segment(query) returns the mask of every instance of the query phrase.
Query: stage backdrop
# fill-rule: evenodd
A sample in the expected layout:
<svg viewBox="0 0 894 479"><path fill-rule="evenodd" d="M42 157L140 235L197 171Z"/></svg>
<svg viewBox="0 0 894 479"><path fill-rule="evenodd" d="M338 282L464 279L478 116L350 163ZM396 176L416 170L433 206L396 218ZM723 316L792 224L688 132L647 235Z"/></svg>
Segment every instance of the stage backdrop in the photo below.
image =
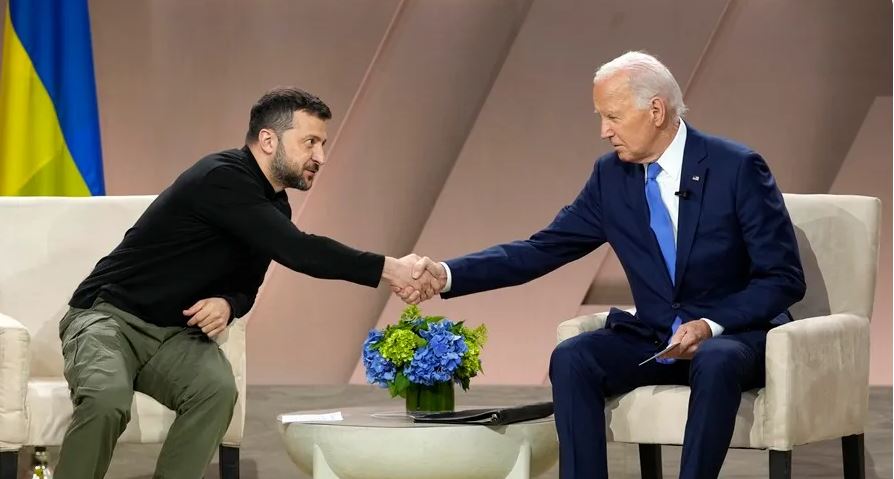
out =
<svg viewBox="0 0 894 479"><path fill-rule="evenodd" d="M627 50L643 49L657 55L671 68L683 88L692 127L745 142L764 155L785 192L861 194L881 197L883 204L882 242L872 339L872 384L891 384L891 109L891 3L883 0L786 2L767 0L622 1L554 0L345 0L334 2L275 0L247 3L236 0L152 1L90 0L94 53L107 194L156 194L203 154L242 145L250 106L268 87L293 84L320 95L331 107L329 162L310 193L290 193L296 223L304 230L333 237L355 247L399 256L412 251L443 259L528 235L547 224L558 210L578 193L597 157L607 151L590 99L593 68ZM249 382L256 384L340 383L363 380L358 364L360 347L368 329L396 320L402 307L389 291L309 278L274 265L259 296L248 335ZM607 247L528 285L448 301L434 300L423 305L425 312L488 325L492 335L483 356L486 373L477 383L543 384L557 324L578 314L631 303L626 281L614 254Z"/></svg>

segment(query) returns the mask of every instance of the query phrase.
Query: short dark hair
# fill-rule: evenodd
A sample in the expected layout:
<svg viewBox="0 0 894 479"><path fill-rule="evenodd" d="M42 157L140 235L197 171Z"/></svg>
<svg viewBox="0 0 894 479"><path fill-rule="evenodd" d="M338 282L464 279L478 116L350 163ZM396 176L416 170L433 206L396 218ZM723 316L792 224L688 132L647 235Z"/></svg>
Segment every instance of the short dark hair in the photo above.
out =
<svg viewBox="0 0 894 479"><path fill-rule="evenodd" d="M257 141L260 130L266 128L273 129L278 134L292 127L292 120L294 111L304 111L323 120L331 119L331 112L328 106L316 96L298 88L276 88L264 94L251 108L249 126L245 142L250 143Z"/></svg>

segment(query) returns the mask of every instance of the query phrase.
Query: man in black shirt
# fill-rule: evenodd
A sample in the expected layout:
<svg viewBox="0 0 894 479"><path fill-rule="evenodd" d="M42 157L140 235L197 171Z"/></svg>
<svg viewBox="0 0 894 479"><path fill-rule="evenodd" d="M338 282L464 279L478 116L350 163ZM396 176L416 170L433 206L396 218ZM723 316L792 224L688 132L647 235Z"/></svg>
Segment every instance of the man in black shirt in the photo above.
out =
<svg viewBox="0 0 894 479"><path fill-rule="evenodd" d="M72 295L71 308L60 324L66 375L74 405L73 418L62 445L57 474L59 479L104 477L117 439L128 423L134 389L149 395L177 413L158 460L155 477L201 478L229 424L237 392L230 365L212 338L224 330L233 319L245 315L251 308L271 260L296 271L320 278L345 280L375 288L384 279L395 289L417 290L403 299L413 303L433 295L442 285L432 276L414 280L409 275L417 257L392 258L351 248L329 238L303 233L293 223L285 187L308 191L325 160L326 122L332 116L327 106L316 97L298 89L279 89L267 93L252 107L245 147L208 155L186 171L150 205L114 251L100 261Z"/></svg>

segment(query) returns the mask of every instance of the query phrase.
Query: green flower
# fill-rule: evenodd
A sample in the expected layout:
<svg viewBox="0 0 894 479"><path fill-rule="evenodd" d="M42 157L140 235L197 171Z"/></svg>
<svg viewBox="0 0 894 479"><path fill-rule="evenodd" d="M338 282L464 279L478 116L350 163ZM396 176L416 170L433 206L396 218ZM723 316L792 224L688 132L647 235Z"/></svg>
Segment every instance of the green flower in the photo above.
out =
<svg viewBox="0 0 894 479"><path fill-rule="evenodd" d="M464 336L470 352L477 356L487 341L487 331L486 326L483 324L474 329L470 329L463 326L461 334Z"/></svg>
<svg viewBox="0 0 894 479"><path fill-rule="evenodd" d="M400 319L401 322L409 322L421 317L421 313L417 305L411 305L406 307L402 313Z"/></svg>
<svg viewBox="0 0 894 479"><path fill-rule="evenodd" d="M391 361L397 368L412 360L415 350L420 343L425 344L424 340L408 329L389 328L379 347L379 351L384 358Z"/></svg>
<svg viewBox="0 0 894 479"><path fill-rule="evenodd" d="M477 375L482 369L481 362L479 356L482 349L487 340L487 330L485 325L481 325L474 329L469 329L462 325L460 333L464 337L468 350L463 357L457 372L457 376L461 379L465 390L468 388L468 379Z"/></svg>

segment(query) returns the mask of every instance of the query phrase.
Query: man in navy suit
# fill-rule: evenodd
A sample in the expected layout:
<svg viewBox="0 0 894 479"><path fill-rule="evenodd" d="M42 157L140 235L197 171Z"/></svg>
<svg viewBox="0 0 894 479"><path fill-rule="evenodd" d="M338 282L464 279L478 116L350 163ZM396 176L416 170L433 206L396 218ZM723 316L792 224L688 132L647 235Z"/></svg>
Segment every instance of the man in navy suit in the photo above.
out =
<svg viewBox="0 0 894 479"><path fill-rule="evenodd" d="M525 283L585 255L606 242L613 247L627 275L637 312L633 315L613 308L603 329L579 335L560 344L552 354L550 370L559 440L561 478L607 478L604 399L645 385L676 384L692 386L682 455L681 478L717 478L729 445L742 392L763 385L766 334L772 326L792 320L786 310L805 295L805 285L793 226L773 177L761 156L743 145L701 133L682 121L686 109L679 86L667 68L652 56L631 51L598 68L594 80L593 101L601 120L601 137L612 144L614 151L599 158L587 183L574 202L561 210L551 224L526 240L503 244L441 263L423 257L413 274L427 270L439 278L441 295L448 298ZM679 344L659 360L637 365L670 344ZM410 289L395 292L408 297Z"/></svg>

